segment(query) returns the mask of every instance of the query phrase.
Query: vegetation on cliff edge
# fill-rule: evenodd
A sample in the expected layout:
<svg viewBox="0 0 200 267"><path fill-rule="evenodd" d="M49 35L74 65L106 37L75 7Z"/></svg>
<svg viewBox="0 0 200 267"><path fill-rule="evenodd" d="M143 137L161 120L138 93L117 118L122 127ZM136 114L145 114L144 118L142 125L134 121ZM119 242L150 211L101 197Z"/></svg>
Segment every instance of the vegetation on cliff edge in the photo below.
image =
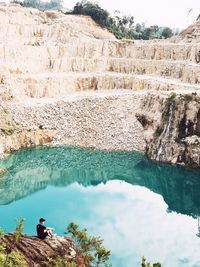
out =
<svg viewBox="0 0 200 267"><path fill-rule="evenodd" d="M89 236L86 229L80 230L76 224L72 223L70 223L67 228L67 233L71 236L75 243L78 249L83 255L86 266L93 267L111 267L112 265L107 263L111 254L111 251L102 246L103 240L99 237L92 236L92 237Z"/></svg>
<svg viewBox="0 0 200 267"><path fill-rule="evenodd" d="M67 228L67 233L71 236L79 251L83 255L85 264L86 267L112 267L112 265L108 263L110 255L111 255L111 251L106 249L103 245L103 240L99 237L89 236L86 229L80 230L78 226L74 223L70 223ZM20 242L20 238L22 234L24 227L24 219L19 219L15 230L12 235L13 241L9 244L0 242L0 266L5 267L28 267L27 263L24 257L20 253L15 251L15 246ZM78 267L76 263L72 261L73 262L68 262L67 260L59 257L53 259L51 258L47 261L40 262L40 266L45 267L49 266L54 267ZM146 261L146 260L143 256L141 264L141 267L161 267L161 263L155 263L152 265ZM0 228L0 236L2 236L6 233Z"/></svg>
<svg viewBox="0 0 200 267"><path fill-rule="evenodd" d="M111 32L119 39L125 38L130 39L141 39L146 40L153 39L168 38L174 35L173 30L168 27L160 27L157 25L146 27L145 23L139 24L138 22L135 26L134 21L134 17L121 14L118 10L113 16L106 10L102 8L99 4L84 0L80 2L77 2L72 11L66 14L76 14L87 15L91 17L96 23L102 27L107 28Z"/></svg>
<svg viewBox="0 0 200 267"><path fill-rule="evenodd" d="M25 260L22 255L14 250L15 245L19 242L20 238L21 233L22 234L24 227L24 221L25 220L21 219L17 221L17 226L13 234L13 242L9 245L5 243L1 243L0 246L0 266L5 267L27 267L27 264ZM4 232L1 228L0 232L0 236L4 234Z"/></svg>
<svg viewBox="0 0 200 267"><path fill-rule="evenodd" d="M63 8L62 1L63 0L52 0L48 1L32 0L13 0L12 3L20 4L21 6L25 7L29 7L36 8L40 10L59 10Z"/></svg>
<svg viewBox="0 0 200 267"><path fill-rule="evenodd" d="M76 3L72 10L65 13L67 15L71 14L80 15L84 15L89 16L100 26L107 29L114 34L116 38L121 39L125 38L128 39L141 39L145 40L156 39L168 38L174 35L174 33L172 29L168 27L159 27L158 25L146 26L145 23L141 23L134 24L134 16L128 16L123 14L116 10L113 16L108 11L104 9L96 2L95 3L88 1L84 0ZM17 3L24 7L29 7L36 8L43 11L46 10L63 10L62 0L52 0L48 1L32 0L13 0L13 3Z"/></svg>

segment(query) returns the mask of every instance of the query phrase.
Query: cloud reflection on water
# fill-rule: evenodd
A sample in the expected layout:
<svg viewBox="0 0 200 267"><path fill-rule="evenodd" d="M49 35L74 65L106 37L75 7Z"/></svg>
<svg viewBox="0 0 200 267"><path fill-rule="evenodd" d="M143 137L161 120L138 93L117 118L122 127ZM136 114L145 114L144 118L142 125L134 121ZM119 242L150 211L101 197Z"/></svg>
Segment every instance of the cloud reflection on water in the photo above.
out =
<svg viewBox="0 0 200 267"><path fill-rule="evenodd" d="M197 221L194 217L200 214L200 200L199 196L200 188L199 171L192 171L185 168L151 162L142 155L137 153L119 153L103 152L73 148L47 148L22 151L3 161L1 165L6 166L8 170L7 174L1 179L0 188L0 225L9 231L14 228L15 222L13 218L26 217L26 233L35 234L35 227L38 218L45 217L48 224L56 228L57 234L63 234L66 224L73 221L83 227L87 227L91 234L99 235L105 240L105 244L113 253L113 267L137 267L143 254L152 262L156 260L160 261L164 267L200 267L200 259L199 252L200 238L196 238L197 226Z"/></svg>
<svg viewBox="0 0 200 267"><path fill-rule="evenodd" d="M200 266L199 247L200 243L199 239L195 236L197 229L197 224L195 219L187 216L178 214L174 212L166 213L167 206L162 197L145 188L137 186L133 186L124 182L116 181L110 181L105 184L100 184L94 188L90 187L85 188L76 184L77 189L89 195L93 195L98 194L97 200L92 206L92 210L90 210L96 219L101 214L100 219L93 228L97 229L105 237L109 236L109 239L106 238L106 245L118 255L122 255L127 262L124 266L130 267L133 259L140 259L144 253L150 261L158 260L163 263L163 266L171 266L175 267L186 266ZM85 225L90 224L86 219Z"/></svg>

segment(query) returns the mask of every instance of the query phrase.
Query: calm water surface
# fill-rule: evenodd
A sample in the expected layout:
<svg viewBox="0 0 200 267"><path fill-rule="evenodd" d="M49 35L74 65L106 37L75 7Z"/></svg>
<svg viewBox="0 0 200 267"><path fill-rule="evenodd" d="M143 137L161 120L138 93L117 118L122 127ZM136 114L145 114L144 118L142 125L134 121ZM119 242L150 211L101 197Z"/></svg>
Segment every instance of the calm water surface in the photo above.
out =
<svg viewBox="0 0 200 267"><path fill-rule="evenodd" d="M62 235L68 223L72 221L87 229L90 234L99 235L105 240L104 245L113 252L111 260L114 267L133 267L140 266L140 259L144 254L150 262L160 261L163 267L200 267L200 238L195 235L199 232L197 219L200 214L200 171L194 171L184 168L155 163L150 161L138 153L119 153L103 152L74 148L61 147L57 148L40 148L21 151L0 162L0 166L6 167L8 171L5 176L0 178L0 226L8 231L13 231L18 217L26 218L25 229L26 233L35 235L35 228L38 218L43 217L47 220L46 225L56 228L57 234Z"/></svg>

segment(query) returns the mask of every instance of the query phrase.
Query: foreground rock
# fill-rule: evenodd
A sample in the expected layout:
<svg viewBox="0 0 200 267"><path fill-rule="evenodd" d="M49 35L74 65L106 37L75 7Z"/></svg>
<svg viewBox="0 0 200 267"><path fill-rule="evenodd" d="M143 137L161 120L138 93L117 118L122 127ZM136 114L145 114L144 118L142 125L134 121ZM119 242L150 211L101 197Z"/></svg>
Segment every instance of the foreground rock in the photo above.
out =
<svg viewBox="0 0 200 267"><path fill-rule="evenodd" d="M79 253L78 253L76 248L73 242L69 238L65 237L55 237L51 239L40 240L36 237L32 237L25 235L21 235L20 239L18 243L13 245L13 236L11 234L0 237L0 243L4 243L8 244L8 247L12 247L12 250L18 252L23 256L26 261L28 266L31 267L42 266L42 262L47 264L44 266L51 266L48 263L50 259L62 258L67 260L70 262L75 262L78 267L84 267L83 259Z"/></svg>

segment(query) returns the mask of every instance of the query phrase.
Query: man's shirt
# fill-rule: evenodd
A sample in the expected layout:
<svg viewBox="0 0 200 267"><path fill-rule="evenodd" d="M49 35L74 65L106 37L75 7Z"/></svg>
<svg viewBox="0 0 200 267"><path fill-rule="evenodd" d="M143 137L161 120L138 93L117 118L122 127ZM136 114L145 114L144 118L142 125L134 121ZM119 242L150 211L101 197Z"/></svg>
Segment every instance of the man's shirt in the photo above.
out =
<svg viewBox="0 0 200 267"><path fill-rule="evenodd" d="M44 239L47 235L46 231L45 233L46 227L44 226L45 225L39 224L37 226L37 234L39 238Z"/></svg>

